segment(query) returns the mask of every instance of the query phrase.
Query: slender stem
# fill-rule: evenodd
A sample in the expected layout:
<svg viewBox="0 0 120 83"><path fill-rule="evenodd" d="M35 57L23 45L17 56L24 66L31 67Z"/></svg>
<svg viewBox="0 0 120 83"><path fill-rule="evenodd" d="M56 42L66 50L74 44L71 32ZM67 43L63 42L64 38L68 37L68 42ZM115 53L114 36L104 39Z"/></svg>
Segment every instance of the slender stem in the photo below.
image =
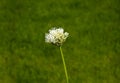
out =
<svg viewBox="0 0 120 83"><path fill-rule="evenodd" d="M69 83L68 77L67 70L65 62L64 57L61 46L60 45L60 50L63 62L65 74L66 75L66 79L67 83Z"/></svg>

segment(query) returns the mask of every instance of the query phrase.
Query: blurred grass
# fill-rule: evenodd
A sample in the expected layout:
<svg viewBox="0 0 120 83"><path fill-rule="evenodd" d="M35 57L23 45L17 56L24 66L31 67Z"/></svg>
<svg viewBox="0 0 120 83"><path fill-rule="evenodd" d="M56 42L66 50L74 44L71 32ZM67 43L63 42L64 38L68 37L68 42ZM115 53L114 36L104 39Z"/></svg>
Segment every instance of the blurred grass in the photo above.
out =
<svg viewBox="0 0 120 83"><path fill-rule="evenodd" d="M70 33L70 36L63 46L63 50L67 66L68 72L70 79L70 83L119 83L120 81L120 52L120 11L119 0L61 0L57 1L55 0L0 0L0 83L66 83L65 78L64 71L60 54L58 47L44 43L44 35L50 28L55 26L58 27L63 27L66 31Z"/></svg>

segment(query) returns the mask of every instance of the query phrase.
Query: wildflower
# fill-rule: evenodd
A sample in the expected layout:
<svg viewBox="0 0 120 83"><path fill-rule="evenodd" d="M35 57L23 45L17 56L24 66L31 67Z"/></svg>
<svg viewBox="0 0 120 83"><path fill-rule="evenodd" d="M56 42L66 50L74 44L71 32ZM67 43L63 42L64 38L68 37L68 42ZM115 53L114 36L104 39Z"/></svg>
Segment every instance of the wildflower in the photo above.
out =
<svg viewBox="0 0 120 83"><path fill-rule="evenodd" d="M49 33L46 33L45 36L45 42L54 44L58 46L60 46L64 43L62 42L65 42L66 39L69 35L69 33L63 31L65 30L62 28L57 28L59 29L55 28L53 28L49 30Z"/></svg>
<svg viewBox="0 0 120 83"><path fill-rule="evenodd" d="M63 41L64 43L66 39L69 35L69 33L63 31L65 30L62 28L57 28L59 29L55 28L53 28L49 30L49 33L45 33L45 42L54 44L55 45L59 46L61 54L62 60L63 60L63 64L65 72L66 78L66 82L69 83L69 78L68 77L67 70L64 58L64 56L62 51L62 47L61 47L63 43Z"/></svg>

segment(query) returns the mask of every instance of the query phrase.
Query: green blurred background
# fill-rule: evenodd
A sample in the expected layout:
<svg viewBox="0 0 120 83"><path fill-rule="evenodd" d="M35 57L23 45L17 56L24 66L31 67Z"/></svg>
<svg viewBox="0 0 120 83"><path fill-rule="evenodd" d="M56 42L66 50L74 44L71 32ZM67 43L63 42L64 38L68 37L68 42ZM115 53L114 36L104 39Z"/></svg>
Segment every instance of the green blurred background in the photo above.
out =
<svg viewBox="0 0 120 83"><path fill-rule="evenodd" d="M61 57L59 47L45 43L44 38L45 34L50 28L55 27L63 27L66 31L70 33L69 37L62 47L64 54L69 76L70 83L120 83L120 0L0 0L0 83L66 83L65 75Z"/></svg>

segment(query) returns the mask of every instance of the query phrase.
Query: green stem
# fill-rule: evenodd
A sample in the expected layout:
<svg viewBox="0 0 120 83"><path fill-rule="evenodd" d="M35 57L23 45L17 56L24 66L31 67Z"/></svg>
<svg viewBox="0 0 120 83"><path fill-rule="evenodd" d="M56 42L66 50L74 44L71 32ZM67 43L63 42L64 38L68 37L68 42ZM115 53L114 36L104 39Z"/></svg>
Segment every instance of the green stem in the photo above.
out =
<svg viewBox="0 0 120 83"><path fill-rule="evenodd" d="M65 62L64 57L61 46L60 45L60 50L63 62L65 74L66 75L66 79L67 83L69 83L67 71Z"/></svg>

